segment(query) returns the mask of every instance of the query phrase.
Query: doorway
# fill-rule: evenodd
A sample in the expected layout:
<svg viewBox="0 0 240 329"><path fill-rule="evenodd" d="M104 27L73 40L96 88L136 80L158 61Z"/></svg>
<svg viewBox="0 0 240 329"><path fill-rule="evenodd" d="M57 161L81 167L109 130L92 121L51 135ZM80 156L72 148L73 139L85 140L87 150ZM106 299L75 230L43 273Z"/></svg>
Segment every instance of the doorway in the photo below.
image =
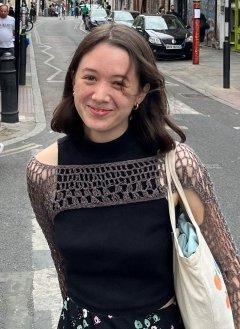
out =
<svg viewBox="0 0 240 329"><path fill-rule="evenodd" d="M178 0L177 7L177 11L178 13L185 25L187 25L187 0Z"/></svg>

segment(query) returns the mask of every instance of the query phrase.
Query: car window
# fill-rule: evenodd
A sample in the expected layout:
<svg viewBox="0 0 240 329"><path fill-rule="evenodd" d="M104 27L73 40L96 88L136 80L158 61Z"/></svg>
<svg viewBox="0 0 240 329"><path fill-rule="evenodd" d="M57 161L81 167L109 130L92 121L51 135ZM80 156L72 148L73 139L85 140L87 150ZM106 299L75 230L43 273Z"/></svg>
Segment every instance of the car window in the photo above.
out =
<svg viewBox="0 0 240 329"><path fill-rule="evenodd" d="M167 25L164 19L164 18L156 16L152 16L154 17L145 17L145 23L146 29L165 30L168 29Z"/></svg>
<svg viewBox="0 0 240 329"><path fill-rule="evenodd" d="M168 27L168 29L175 29L184 28L184 27L182 23L177 17L173 16L168 16L170 17L164 17L166 23Z"/></svg>
<svg viewBox="0 0 240 329"><path fill-rule="evenodd" d="M132 15L128 12L124 11L116 11L115 14L114 19L117 20L130 21L134 20L133 19Z"/></svg>
<svg viewBox="0 0 240 329"><path fill-rule="evenodd" d="M106 17L107 15L106 11L103 9L99 9L95 10L92 10L91 15L93 17Z"/></svg>
<svg viewBox="0 0 240 329"><path fill-rule="evenodd" d="M161 30L175 30L180 28L180 29L184 28L184 27L180 21L174 16L163 17L159 16L148 16L150 17L145 17L145 19L146 29Z"/></svg>

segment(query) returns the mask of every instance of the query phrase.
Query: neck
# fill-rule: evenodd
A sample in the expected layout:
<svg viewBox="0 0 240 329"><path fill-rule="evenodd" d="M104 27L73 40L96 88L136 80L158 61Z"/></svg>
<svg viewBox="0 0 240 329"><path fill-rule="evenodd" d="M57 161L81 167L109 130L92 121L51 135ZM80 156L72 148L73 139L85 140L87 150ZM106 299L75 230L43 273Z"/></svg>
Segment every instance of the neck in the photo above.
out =
<svg viewBox="0 0 240 329"><path fill-rule="evenodd" d="M84 129L85 135L90 141L97 143L106 143L114 140L118 138L124 134L128 127L129 126L126 126L116 132L117 131L111 132L112 131L100 132L92 131L87 128Z"/></svg>

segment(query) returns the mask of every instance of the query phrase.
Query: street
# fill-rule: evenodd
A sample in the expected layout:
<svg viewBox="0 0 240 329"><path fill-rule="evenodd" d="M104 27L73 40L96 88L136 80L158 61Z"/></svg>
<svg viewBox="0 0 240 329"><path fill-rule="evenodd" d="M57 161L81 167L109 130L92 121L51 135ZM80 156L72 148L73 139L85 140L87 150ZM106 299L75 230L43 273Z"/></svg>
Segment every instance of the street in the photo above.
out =
<svg viewBox="0 0 240 329"><path fill-rule="evenodd" d="M86 34L80 18L69 17L64 21L54 17L42 17L37 23L31 34L31 41L34 49L36 65L39 83L47 125L44 131L26 140L8 146L0 159L0 182L1 200L0 217L1 221L0 242L0 328L9 329L51 329L56 328L61 306L61 299L55 271L46 242L36 221L27 195L25 174L27 162L31 155L54 142L60 136L51 130L49 125L53 111L61 97L65 74L71 58L78 44ZM198 154L207 167L212 177L221 207L238 248L240 247L239 223L240 219L239 205L240 125L240 111L214 99L200 93L167 76L166 85L169 98L169 105L175 120L184 130L187 136L187 142ZM158 69L167 72L172 63L171 61L157 61Z"/></svg>

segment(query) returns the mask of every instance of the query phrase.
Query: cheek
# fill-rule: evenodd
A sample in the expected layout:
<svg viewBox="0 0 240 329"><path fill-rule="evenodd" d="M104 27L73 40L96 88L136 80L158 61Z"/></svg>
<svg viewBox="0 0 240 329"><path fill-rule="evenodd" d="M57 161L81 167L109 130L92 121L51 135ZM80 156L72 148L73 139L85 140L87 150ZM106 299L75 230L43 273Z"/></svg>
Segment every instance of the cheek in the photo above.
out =
<svg viewBox="0 0 240 329"><path fill-rule="evenodd" d="M88 88L81 86L75 85L74 89L75 93L74 98L75 105L76 107L80 105L78 104L84 104L85 101L91 97L92 93L92 92L91 88L87 87Z"/></svg>

